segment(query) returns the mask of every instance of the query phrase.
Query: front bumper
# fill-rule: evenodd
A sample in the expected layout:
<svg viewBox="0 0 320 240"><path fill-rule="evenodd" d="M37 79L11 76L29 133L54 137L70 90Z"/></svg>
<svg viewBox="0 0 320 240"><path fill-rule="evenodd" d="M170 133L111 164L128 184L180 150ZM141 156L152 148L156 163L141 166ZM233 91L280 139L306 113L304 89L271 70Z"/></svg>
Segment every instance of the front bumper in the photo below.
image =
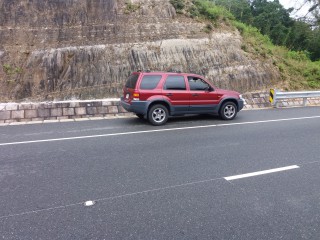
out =
<svg viewBox="0 0 320 240"><path fill-rule="evenodd" d="M238 111L242 110L244 106L245 102L246 101L242 98L241 98L237 100L238 104Z"/></svg>

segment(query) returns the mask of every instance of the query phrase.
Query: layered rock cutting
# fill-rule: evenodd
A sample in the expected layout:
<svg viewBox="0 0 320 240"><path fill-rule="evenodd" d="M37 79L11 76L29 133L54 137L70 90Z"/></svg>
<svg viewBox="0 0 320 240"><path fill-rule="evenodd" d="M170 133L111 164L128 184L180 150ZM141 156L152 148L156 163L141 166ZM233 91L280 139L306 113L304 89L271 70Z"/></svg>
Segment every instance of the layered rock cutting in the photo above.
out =
<svg viewBox="0 0 320 240"><path fill-rule="evenodd" d="M130 1L118 0L24 0L20 1L12 0L0 0L0 95L2 101L9 100L29 99L38 100L55 99L117 97L121 95L122 87L130 73L137 70L194 72L203 75L213 82L218 87L229 88L244 92L265 88L273 81L279 77L277 70L273 65L271 60L257 58L245 52L242 48L242 39L239 33L231 27L223 24L209 33L205 29L207 23L176 14L175 10L168 0L135 0Z"/></svg>

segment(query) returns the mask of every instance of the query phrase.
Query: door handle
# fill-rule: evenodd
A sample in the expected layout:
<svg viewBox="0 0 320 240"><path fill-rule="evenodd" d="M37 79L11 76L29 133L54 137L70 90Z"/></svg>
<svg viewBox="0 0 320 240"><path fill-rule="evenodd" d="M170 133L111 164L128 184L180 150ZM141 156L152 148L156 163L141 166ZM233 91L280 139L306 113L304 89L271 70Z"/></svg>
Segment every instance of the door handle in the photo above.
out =
<svg viewBox="0 0 320 240"><path fill-rule="evenodd" d="M172 96L173 94L172 93L168 93L168 94L165 95L167 96Z"/></svg>
<svg viewBox="0 0 320 240"><path fill-rule="evenodd" d="M199 96L199 94L192 94L192 96Z"/></svg>

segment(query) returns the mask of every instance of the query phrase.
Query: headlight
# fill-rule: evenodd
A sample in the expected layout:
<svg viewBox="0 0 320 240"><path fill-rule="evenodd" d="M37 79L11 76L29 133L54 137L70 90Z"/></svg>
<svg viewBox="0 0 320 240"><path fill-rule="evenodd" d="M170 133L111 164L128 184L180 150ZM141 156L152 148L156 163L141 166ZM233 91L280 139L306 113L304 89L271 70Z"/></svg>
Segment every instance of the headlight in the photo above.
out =
<svg viewBox="0 0 320 240"><path fill-rule="evenodd" d="M240 97L238 98L243 99L243 96L241 95L238 96Z"/></svg>

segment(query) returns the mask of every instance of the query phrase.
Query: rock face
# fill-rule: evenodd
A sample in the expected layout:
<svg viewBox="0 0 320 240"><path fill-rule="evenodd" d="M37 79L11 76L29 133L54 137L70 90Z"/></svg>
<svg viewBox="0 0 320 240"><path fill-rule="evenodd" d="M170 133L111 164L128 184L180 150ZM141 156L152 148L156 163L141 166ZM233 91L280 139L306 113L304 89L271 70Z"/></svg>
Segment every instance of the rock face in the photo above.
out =
<svg viewBox="0 0 320 240"><path fill-rule="evenodd" d="M241 49L242 39L238 32L226 26L214 30L210 34L204 31L206 24L176 14L175 10L168 0L100 0L0 0L0 100L17 100L25 98L43 100L49 99L119 97L122 91L122 86L131 72L140 69L144 70L165 71L176 70L197 73L205 76L218 87L234 89L243 92L265 88L274 80L278 79L278 72L273 66L271 60L266 59L262 61L248 54Z"/></svg>

